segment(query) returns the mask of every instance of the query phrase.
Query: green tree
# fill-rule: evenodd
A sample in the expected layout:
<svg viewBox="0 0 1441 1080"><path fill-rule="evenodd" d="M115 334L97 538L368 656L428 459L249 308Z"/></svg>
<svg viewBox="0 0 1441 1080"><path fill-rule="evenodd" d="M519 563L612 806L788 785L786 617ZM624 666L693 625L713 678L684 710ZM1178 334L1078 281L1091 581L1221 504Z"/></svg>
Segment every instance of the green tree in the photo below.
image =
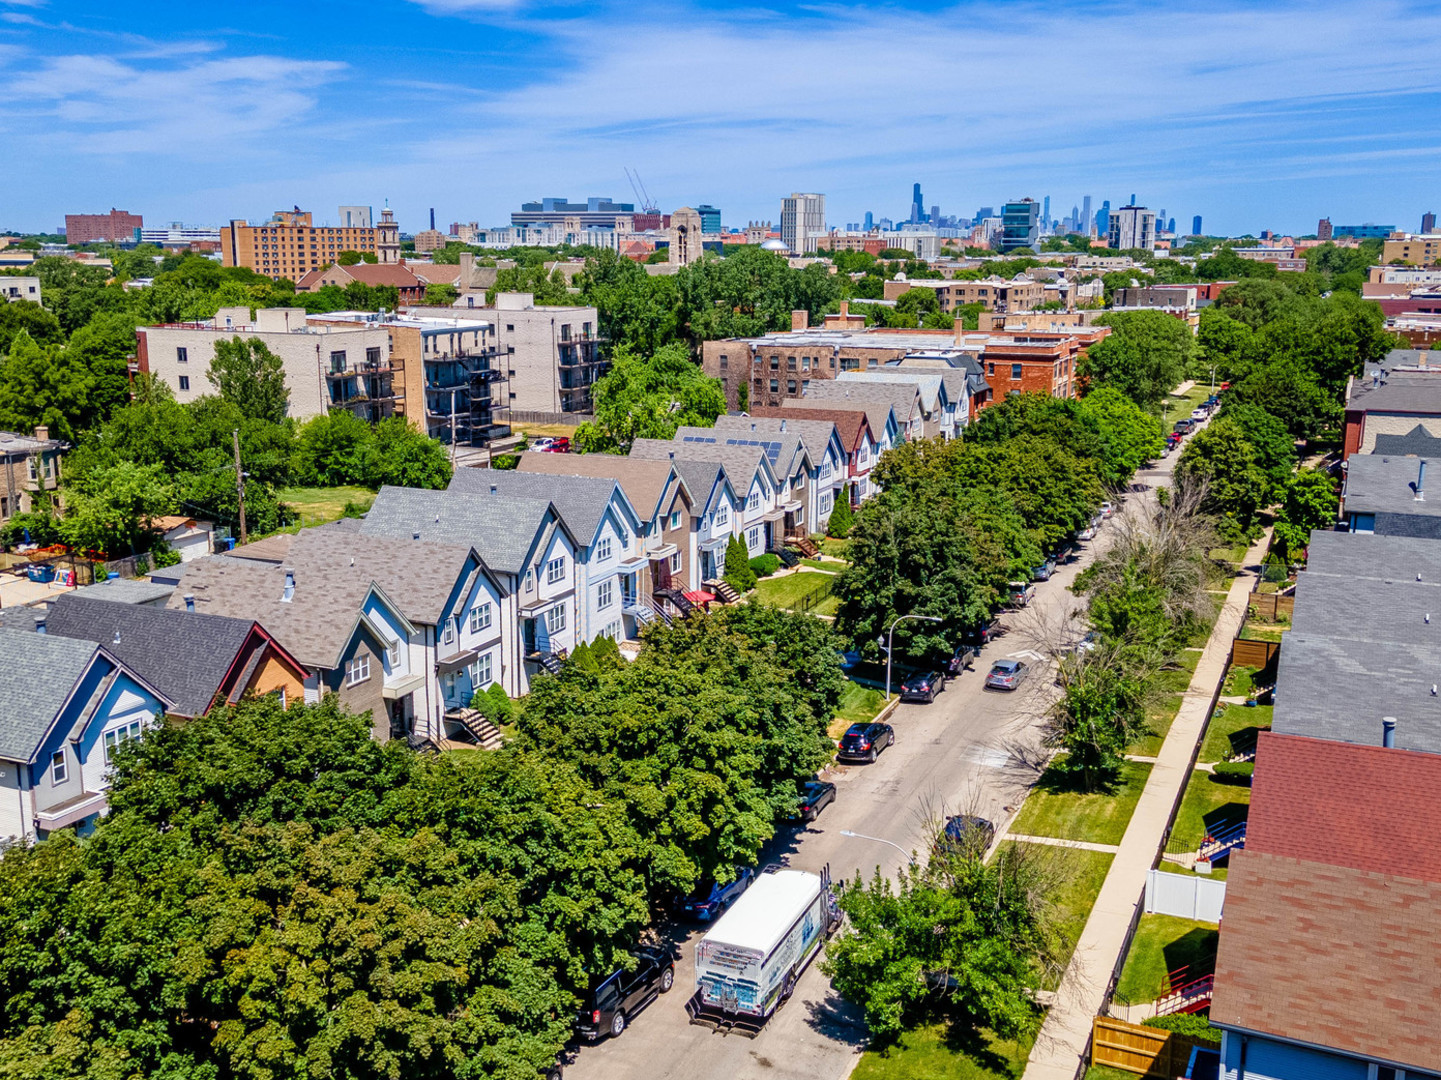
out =
<svg viewBox="0 0 1441 1080"><path fill-rule="evenodd" d="M1145 409L1156 410L1166 394L1185 378L1195 352L1194 340L1184 322L1162 312L1143 311L1105 315L1098 322L1111 328L1109 336L1089 347L1078 373L1093 386L1113 386Z"/></svg>
<svg viewBox="0 0 1441 1080"><path fill-rule="evenodd" d="M62 343L65 335L57 318L39 303L23 300L4 303L0 308L0 355L9 352L13 341L23 331L33 341L42 346Z"/></svg>
<svg viewBox="0 0 1441 1080"><path fill-rule="evenodd" d="M1334 482L1324 469L1304 469L1294 474L1286 485L1283 505L1275 523L1274 538L1284 557L1295 560L1305 550L1313 531L1331 528L1336 522L1339 504L1339 499Z"/></svg>
<svg viewBox="0 0 1441 1080"><path fill-rule="evenodd" d="M78 424L89 408L90 375L75 355L58 346L41 346L32 340L26 331L21 330L11 342L9 355L0 366L0 425L11 430L27 431L39 424L49 425L54 434L65 439L74 439Z"/></svg>
<svg viewBox="0 0 1441 1080"><path fill-rule="evenodd" d="M1250 535L1266 491L1266 478L1256 462L1256 454L1239 425L1224 419L1217 419L1188 440L1175 469L1177 477L1183 481L1206 486L1202 508L1217 517L1224 535L1236 539Z"/></svg>
<svg viewBox="0 0 1441 1080"><path fill-rule="evenodd" d="M373 436L371 426L348 410L338 409L333 412L313 418L298 427L295 443L292 471L293 480L300 485L329 487L364 483L368 478L367 454Z"/></svg>
<svg viewBox="0 0 1441 1080"><path fill-rule="evenodd" d="M1085 791L1110 790L1119 777L1127 747L1146 730L1146 685L1139 675L1126 669L1110 642L1095 650L1077 652L1061 659L1058 676L1063 688L1048 717L1047 744L1066 752L1053 766L1058 774Z"/></svg>
<svg viewBox="0 0 1441 1080"><path fill-rule="evenodd" d="M757 580L755 573L751 566L745 545L738 536L733 535L727 545L724 562L724 580L739 592L744 593L755 587Z"/></svg>
<svg viewBox="0 0 1441 1080"><path fill-rule="evenodd" d="M245 416L278 424L285 419L289 405L282 360L270 351L260 338L243 339L236 336L230 340L217 340L214 356L207 372L207 378L224 400L237 406Z"/></svg>
<svg viewBox="0 0 1441 1080"><path fill-rule="evenodd" d="M364 484L375 489L388 485L420 488L443 489L449 484L452 470L446 447L424 433L404 417L390 417L375 425L365 453Z"/></svg>
<svg viewBox="0 0 1441 1080"><path fill-rule="evenodd" d="M1128 481L1145 463L1163 454L1165 443L1164 426L1160 420L1144 411L1131 399L1116 388L1103 386L1091 392L1082 402L1078 411L1078 418L1094 428L1100 439L1100 458L1103 468L1103 480L1110 486L1118 486Z"/></svg>
<svg viewBox="0 0 1441 1080"><path fill-rule="evenodd" d="M837 491L834 504L826 526L826 535L836 538L846 538L854 525L855 516L851 506L850 485L847 484Z"/></svg>
<svg viewBox="0 0 1441 1080"><path fill-rule="evenodd" d="M625 452L636 438L670 439L680 426L711 426L727 406L720 381L705 376L680 344L664 346L648 359L623 348L615 351L610 370L594 384L594 423L581 424L574 439L582 452Z"/></svg>
<svg viewBox="0 0 1441 1080"><path fill-rule="evenodd" d="M452 306L458 297L459 293L457 287L448 283L432 283L426 285L424 300L425 305L447 307Z"/></svg>
<svg viewBox="0 0 1441 1080"><path fill-rule="evenodd" d="M1258 405L1247 403L1233 403L1234 399L1228 398L1219 417L1231 421L1239 427L1255 452L1257 465L1265 476L1267 481L1266 498L1270 499L1283 491L1295 467L1297 458L1295 441L1282 421Z"/></svg>
<svg viewBox="0 0 1441 1080"><path fill-rule="evenodd" d="M142 465L121 461L109 467L95 470L67 482L65 488L67 511L59 527L68 544L76 548L110 555L133 554L147 548L155 533L154 519L175 512L177 501L176 486L159 465Z"/></svg>
<svg viewBox="0 0 1441 1080"><path fill-rule="evenodd" d="M88 429L103 421L130 400L131 389L128 363L136 348L135 330L137 325L134 312L109 312L96 315L86 325L75 331L66 347L66 353L86 370L86 407L75 418L76 429Z"/></svg>

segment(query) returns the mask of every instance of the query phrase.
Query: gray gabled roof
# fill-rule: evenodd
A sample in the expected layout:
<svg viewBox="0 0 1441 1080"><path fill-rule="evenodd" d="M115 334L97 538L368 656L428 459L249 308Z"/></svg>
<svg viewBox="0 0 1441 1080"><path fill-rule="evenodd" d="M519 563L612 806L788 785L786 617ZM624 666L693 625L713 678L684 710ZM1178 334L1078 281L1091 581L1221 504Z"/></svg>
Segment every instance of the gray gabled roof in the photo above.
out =
<svg viewBox="0 0 1441 1080"><path fill-rule="evenodd" d="M766 457L775 476L787 479L795 474L802 466L803 461L809 468L810 456L798 432L774 432L694 427L679 427L673 441L688 445L721 445L759 449Z"/></svg>
<svg viewBox="0 0 1441 1080"><path fill-rule="evenodd" d="M253 629L253 620L83 598L76 594L62 594L51 604L46 614L47 634L96 643L174 702L174 713L188 718L202 715L209 709L224 677Z"/></svg>
<svg viewBox="0 0 1441 1080"><path fill-rule="evenodd" d="M893 411L898 424L903 426L918 413L920 394L914 385L840 379L834 380L812 380L803 395L803 399L813 399L832 402L847 401L858 403L869 411L869 404L889 405Z"/></svg>
<svg viewBox="0 0 1441 1080"><path fill-rule="evenodd" d="M1441 585L1441 544L1432 539L1414 537L1319 531L1312 532L1308 545L1307 567L1300 580L1305 581L1316 575L1338 575L1376 581L1416 581Z"/></svg>
<svg viewBox="0 0 1441 1080"><path fill-rule="evenodd" d="M1377 434L1374 441L1373 454L1387 456L1406 456L1434 458L1441 463L1441 437L1432 436L1422 424L1417 424L1406 434Z"/></svg>
<svg viewBox="0 0 1441 1080"><path fill-rule="evenodd" d="M939 371L926 371L914 368L906 369L896 367L876 370L842 371L837 377L840 382L870 382L914 387L918 393L923 412L930 414L937 412L940 407L943 390L943 380ZM955 399L945 391L947 403Z"/></svg>
<svg viewBox="0 0 1441 1080"><path fill-rule="evenodd" d="M489 568L506 574L519 575L555 513L549 500L523 498L512 495L429 490L384 486L361 524L361 534L408 539L418 532L422 541L473 546Z"/></svg>
<svg viewBox="0 0 1441 1080"><path fill-rule="evenodd" d="M1374 454L1354 454L1348 459L1344 492L1344 508L1347 513L1358 512L1428 517L1441 516L1441 476L1436 475L1441 468L1441 461L1426 464L1431 474L1421 486L1430 488L1429 498L1418 498L1416 485L1424 459Z"/></svg>
<svg viewBox="0 0 1441 1080"><path fill-rule="evenodd" d="M834 422L822 420L727 414L716 418L715 431L730 434L753 432L772 434L792 433L800 438L813 466L823 461L832 446L843 460L846 452Z"/></svg>
<svg viewBox="0 0 1441 1080"><path fill-rule="evenodd" d="M633 532L641 527L634 509L617 480L583 476L559 476L513 470L481 469L459 469L454 473L448 490L453 492L518 497L536 500L549 500L574 536L586 547L593 543L608 510L617 496L629 529Z"/></svg>
<svg viewBox="0 0 1441 1080"><path fill-rule="evenodd" d="M1433 374L1400 372L1390 374L1378 385L1358 380L1353 388L1351 398L1346 407L1350 410L1371 413L1391 413L1441 416L1441 372Z"/></svg>
<svg viewBox="0 0 1441 1080"><path fill-rule="evenodd" d="M801 398L783 398L780 407L790 409L849 409L864 412L873 439L879 444L884 441L891 426L899 430L906 421L897 415L897 409L891 404L865 395L864 391L873 389L876 385L838 384L827 381L814 381ZM842 392L834 393L824 390L812 394L814 388L840 385ZM907 409L905 417L910 417Z"/></svg>
<svg viewBox="0 0 1441 1080"><path fill-rule="evenodd" d="M669 462L639 460L615 454L598 453L582 454L570 453L526 452L519 455L518 471L538 474L599 477L615 479L619 482L635 510L649 521L662 512L667 504L666 497L675 487L685 487L685 482ZM688 487L685 496L691 498Z"/></svg>
<svg viewBox="0 0 1441 1080"><path fill-rule="evenodd" d="M93 642L4 628L0 630L0 759L30 762L77 683L97 654L98 646Z"/></svg>
<svg viewBox="0 0 1441 1080"><path fill-rule="evenodd" d="M763 472L772 488L777 484L776 472L763 449L758 447L705 443L681 443L673 441L650 439L637 439L632 444L630 455L642 459L680 461L689 460L713 462L722 466L727 474L733 489L743 498L749 491L757 472Z"/></svg>
<svg viewBox="0 0 1441 1080"><path fill-rule="evenodd" d="M92 599L125 604L138 604L162 606L173 590L172 584L144 579L132 579L116 578L80 588L73 594Z"/></svg>

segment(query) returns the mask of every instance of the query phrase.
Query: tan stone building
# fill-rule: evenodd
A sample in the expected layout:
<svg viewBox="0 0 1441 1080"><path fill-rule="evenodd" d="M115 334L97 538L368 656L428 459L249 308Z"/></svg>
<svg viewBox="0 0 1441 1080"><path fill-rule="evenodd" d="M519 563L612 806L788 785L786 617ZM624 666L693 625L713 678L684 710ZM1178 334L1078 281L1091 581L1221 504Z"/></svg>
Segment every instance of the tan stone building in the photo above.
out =
<svg viewBox="0 0 1441 1080"><path fill-rule="evenodd" d="M702 240L702 220L698 212L688 207L683 207L670 214L671 220L667 232L669 240L669 264L676 267L689 265L699 259L703 253Z"/></svg>
<svg viewBox="0 0 1441 1080"><path fill-rule="evenodd" d="M35 428L32 436L0 431L0 524L17 514L33 511L36 497L41 491L52 492L57 491L60 479L60 463L65 444L49 437L48 428L42 425Z"/></svg>
<svg viewBox="0 0 1441 1080"><path fill-rule="evenodd" d="M1382 263L1387 264L1400 260L1416 265L1430 265L1441 262L1441 234L1395 234L1383 242Z"/></svg>
<svg viewBox="0 0 1441 1080"><path fill-rule="evenodd" d="M883 299L896 300L915 287L934 290L942 312L949 314L962 305L979 303L989 311L1004 313L1031 311L1047 301L1045 284L1022 274L1008 280L993 276L977 281L924 279L908 280L901 278L885 282Z"/></svg>
<svg viewBox="0 0 1441 1080"><path fill-rule="evenodd" d="M343 251L378 253L377 228L313 226L312 213L301 211L298 207L291 211L278 211L265 223L253 226L241 219L235 219L221 229L221 252L223 265L227 267L244 267L274 279L285 278L296 282L308 272L331 265ZM398 261L398 234L395 246Z"/></svg>

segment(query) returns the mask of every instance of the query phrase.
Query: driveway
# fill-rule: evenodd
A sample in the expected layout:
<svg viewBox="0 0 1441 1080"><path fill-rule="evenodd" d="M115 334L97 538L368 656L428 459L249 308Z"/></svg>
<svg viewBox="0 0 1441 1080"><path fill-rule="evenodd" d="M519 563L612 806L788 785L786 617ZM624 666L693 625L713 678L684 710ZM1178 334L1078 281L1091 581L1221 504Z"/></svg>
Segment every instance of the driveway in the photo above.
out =
<svg viewBox="0 0 1441 1080"><path fill-rule="evenodd" d="M878 869L890 878L926 840L929 824L948 812L976 813L1000 825L1012 815L1042 758L1039 723L1053 683L1029 636L1040 623L1053 624L1078 603L1067 589L1093 555L1089 542L1047 582L1040 583L1030 609L1001 617L1008 631L985 648L974 669L951 683L932 705L901 705L891 718L897 741L874 764L839 767L830 778L837 784L837 798L810 827L782 829L761 862L786 858L792 868L819 871L829 863L834 878L869 877ZM867 1036L859 1012L835 994L815 963L805 972L794 995L755 1038L719 1034L689 1022L683 1006L694 991L694 947L705 928L671 927L677 955L675 990L651 1004L618 1039L583 1047L565 1072L569 1080L723 1080L754 1077L781 1080L842 1080L854 1067ZM1010 693L983 690L984 674L995 660L1015 654L1038 668L1022 688ZM1150 488L1168 476L1176 454L1136 477L1131 501L1150 498ZM1111 529L1105 527L1095 543L1106 544ZM845 830L876 838L872 840L840 835Z"/></svg>

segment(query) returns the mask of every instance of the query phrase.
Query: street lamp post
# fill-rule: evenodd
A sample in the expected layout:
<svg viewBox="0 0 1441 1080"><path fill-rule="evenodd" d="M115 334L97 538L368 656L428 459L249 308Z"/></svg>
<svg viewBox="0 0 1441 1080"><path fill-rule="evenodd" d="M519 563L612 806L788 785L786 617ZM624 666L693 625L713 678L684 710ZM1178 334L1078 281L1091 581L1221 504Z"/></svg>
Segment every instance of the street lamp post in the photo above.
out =
<svg viewBox="0 0 1441 1080"><path fill-rule="evenodd" d="M907 851L899 845L891 841L881 838L867 835L848 830L841 830L840 835L851 838L858 838L888 845L894 848L907 858L910 864L914 866L916 862L914 854Z"/></svg>
<svg viewBox="0 0 1441 1080"><path fill-rule="evenodd" d="M892 621L888 629L886 650L887 656L886 698L888 702L891 694L892 660L893 634L896 624L903 620L910 619L921 621L942 622L943 620L937 617L912 614L900 615Z"/></svg>

